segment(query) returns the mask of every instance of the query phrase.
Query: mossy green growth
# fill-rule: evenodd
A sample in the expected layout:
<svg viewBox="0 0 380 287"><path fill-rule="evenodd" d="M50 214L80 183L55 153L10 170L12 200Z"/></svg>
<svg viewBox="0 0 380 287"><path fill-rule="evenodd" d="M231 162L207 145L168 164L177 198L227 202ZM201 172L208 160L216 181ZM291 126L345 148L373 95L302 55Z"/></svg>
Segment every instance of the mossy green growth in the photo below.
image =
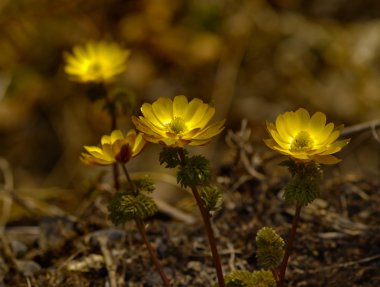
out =
<svg viewBox="0 0 380 287"><path fill-rule="evenodd" d="M133 182L135 186L136 190L138 190L140 194L141 193L151 193L155 190L155 186L153 180L147 175L143 177L138 179L134 179Z"/></svg>
<svg viewBox="0 0 380 287"><path fill-rule="evenodd" d="M288 160L282 163L282 165L287 166L292 176L291 181L285 186L284 191L284 197L286 201L290 203L294 203L298 204L302 206L306 206L320 196L320 182L323 174L319 164L313 161L302 163L296 162L292 160Z"/></svg>
<svg viewBox="0 0 380 287"><path fill-rule="evenodd" d="M259 265L266 269L271 269L276 267L280 265L282 261L284 254L284 247L285 243L283 239L278 235L274 229L267 227L262 227L258 232L256 237L257 251L256 255Z"/></svg>
<svg viewBox="0 0 380 287"><path fill-rule="evenodd" d="M230 273L225 276L225 283L227 287L276 287L276 282L271 272L269 271L263 270L251 272L243 270L235 271ZM215 287L219 286L216 283Z"/></svg>
<svg viewBox="0 0 380 287"><path fill-rule="evenodd" d="M202 185L207 185L211 180L211 174L209 161L205 157L201 155L197 155L187 158L185 165L181 165L178 171L177 178L177 182L183 187L194 187Z"/></svg>
<svg viewBox="0 0 380 287"><path fill-rule="evenodd" d="M111 201L108 206L109 216L112 222L116 225L122 224L129 220L142 219L153 216L158 210L157 206L152 198L144 194L139 194L136 196L130 194L122 193L118 193Z"/></svg>

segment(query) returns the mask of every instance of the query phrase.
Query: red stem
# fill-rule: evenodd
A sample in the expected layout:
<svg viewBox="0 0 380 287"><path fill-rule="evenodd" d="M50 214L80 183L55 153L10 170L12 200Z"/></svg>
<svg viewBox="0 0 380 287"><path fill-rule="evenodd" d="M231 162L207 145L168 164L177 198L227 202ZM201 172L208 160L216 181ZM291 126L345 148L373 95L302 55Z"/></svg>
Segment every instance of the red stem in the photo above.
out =
<svg viewBox="0 0 380 287"><path fill-rule="evenodd" d="M217 249L215 237L213 231L211 224L210 218L211 216L209 212L205 207L202 199L199 194L198 190L195 186L191 188L192 192L196 201L202 216L205 227L207 234L210 247L212 254L213 260L217 275L218 283L218 287L225 287L223 272L221 264L221 260ZM183 149L179 149L179 154L181 161L182 166L186 165L186 159L185 154Z"/></svg>
<svg viewBox="0 0 380 287"><path fill-rule="evenodd" d="M284 285L285 279L285 275L288 263L289 258L292 251L294 241L300 217L301 208L302 206L298 204L296 206L295 214L293 218L292 225L291 233L289 237L284 256L283 260L280 266L279 276L278 287L283 287Z"/></svg>
<svg viewBox="0 0 380 287"><path fill-rule="evenodd" d="M145 225L141 219L136 219L136 225L138 229L147 248L151 258L165 286L167 287L171 287L172 286L169 280L166 276L162 269L160 262L157 258L155 252L152 247L148 240L146 233Z"/></svg>

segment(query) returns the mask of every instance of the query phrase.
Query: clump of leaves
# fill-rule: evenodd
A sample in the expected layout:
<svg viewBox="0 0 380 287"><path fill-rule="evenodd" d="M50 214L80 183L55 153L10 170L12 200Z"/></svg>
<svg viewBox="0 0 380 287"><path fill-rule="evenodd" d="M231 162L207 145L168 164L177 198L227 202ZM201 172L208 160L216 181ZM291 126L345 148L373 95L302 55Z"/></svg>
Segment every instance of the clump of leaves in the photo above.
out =
<svg viewBox="0 0 380 287"><path fill-rule="evenodd" d="M282 261L284 254L284 247L285 243L283 239L275 232L275 230L269 227L262 227L257 234L256 239L257 248L258 248L256 256L259 264L261 266L265 269L271 269L276 267L280 265Z"/></svg>

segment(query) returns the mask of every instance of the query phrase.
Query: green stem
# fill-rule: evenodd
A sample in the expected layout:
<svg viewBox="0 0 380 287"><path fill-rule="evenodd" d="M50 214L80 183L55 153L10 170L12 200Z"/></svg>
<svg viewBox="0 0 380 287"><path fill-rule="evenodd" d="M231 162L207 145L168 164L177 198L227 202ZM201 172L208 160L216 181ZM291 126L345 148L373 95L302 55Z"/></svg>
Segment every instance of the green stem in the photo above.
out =
<svg viewBox="0 0 380 287"><path fill-rule="evenodd" d="M211 224L210 218L211 216L209 212L205 207L202 199L199 194L198 190L194 185L191 189L198 206L201 213L207 234L210 247L217 275L218 283L218 287L225 287L223 272L221 264L221 260L217 249L215 237L213 231ZM183 149L178 149L178 153L180 157L182 166L186 165L186 157Z"/></svg>
<svg viewBox="0 0 380 287"><path fill-rule="evenodd" d="M170 287L172 286L169 280L164 273L159 260L158 259L153 248L149 242L148 237L147 239L146 231L144 223L142 219L136 219L136 225L147 248L151 258L163 282L165 287ZM133 181L132 180L126 167L123 163L121 166L127 179L129 185L131 189L134 196L138 196L138 191Z"/></svg>
<svg viewBox="0 0 380 287"><path fill-rule="evenodd" d="M301 207L303 207L299 204L297 204L296 207L295 214L293 218L292 225L291 233L288 240L283 260L280 266L279 276L278 287L283 287L284 285L285 279L285 275L288 263L289 258L292 251L294 241L300 217Z"/></svg>
<svg viewBox="0 0 380 287"><path fill-rule="evenodd" d="M156 256L155 252L149 241L147 237L145 226L142 220L140 219L136 219L136 223L137 229L138 229L147 248L151 258L163 282L164 286L168 287L172 286L169 280L166 276L161 266L160 262Z"/></svg>

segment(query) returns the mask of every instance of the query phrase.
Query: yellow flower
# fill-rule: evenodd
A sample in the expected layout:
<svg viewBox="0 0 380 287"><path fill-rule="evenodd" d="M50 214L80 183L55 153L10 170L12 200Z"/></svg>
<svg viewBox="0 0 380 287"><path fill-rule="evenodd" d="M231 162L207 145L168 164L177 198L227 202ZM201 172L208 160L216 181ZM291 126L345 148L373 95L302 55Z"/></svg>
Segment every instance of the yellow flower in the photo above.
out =
<svg viewBox="0 0 380 287"><path fill-rule="evenodd" d="M142 116L132 118L136 128L144 134L144 139L150 142L162 144L171 147L182 147L187 144L196 146L199 145L204 145L210 142L212 138L218 134L223 130L224 120L208 125L215 112L214 108L205 103L201 100L196 98L189 102L185 96L177 96L172 100L168 98L161 97L152 104L144 103L141 108Z"/></svg>
<svg viewBox="0 0 380 287"><path fill-rule="evenodd" d="M337 163L341 160L332 155L340 150L349 143L350 139L338 140L344 125L335 128L333 123L326 124L326 115L320 112L316 112L311 118L307 110L301 108L294 112L287 112L278 116L275 124L267 122L267 128L272 138L264 140L268 147L281 153L289 156L301 162L314 161L323 164L333 164Z"/></svg>
<svg viewBox="0 0 380 287"><path fill-rule="evenodd" d="M64 69L67 74L71 76L73 80L81 82L106 82L111 81L118 75L124 72L127 67L126 61L130 54L129 50L124 50L116 43L100 41L102 42L89 42L84 46L74 46L72 54L66 53L64 55L66 65Z"/></svg>
<svg viewBox="0 0 380 287"><path fill-rule="evenodd" d="M120 130L116 130L111 133L111 135L104 135L101 139L101 146L83 146L88 153L82 153L81 159L85 164L94 165L110 165L117 162L126 163L133 157L137 156L142 150L146 143L146 142L143 138L141 133L136 134L136 131L133 129L129 130L125 137Z"/></svg>

